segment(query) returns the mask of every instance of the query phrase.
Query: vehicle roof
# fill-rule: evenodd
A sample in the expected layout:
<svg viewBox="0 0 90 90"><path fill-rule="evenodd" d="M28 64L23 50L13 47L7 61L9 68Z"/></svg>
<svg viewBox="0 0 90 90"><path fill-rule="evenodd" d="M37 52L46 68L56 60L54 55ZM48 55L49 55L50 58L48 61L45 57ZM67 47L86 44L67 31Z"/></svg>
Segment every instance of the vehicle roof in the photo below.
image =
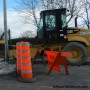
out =
<svg viewBox="0 0 90 90"><path fill-rule="evenodd" d="M58 9L48 10L41 11L41 13L52 12L59 12L66 11L66 8L60 8L62 9Z"/></svg>

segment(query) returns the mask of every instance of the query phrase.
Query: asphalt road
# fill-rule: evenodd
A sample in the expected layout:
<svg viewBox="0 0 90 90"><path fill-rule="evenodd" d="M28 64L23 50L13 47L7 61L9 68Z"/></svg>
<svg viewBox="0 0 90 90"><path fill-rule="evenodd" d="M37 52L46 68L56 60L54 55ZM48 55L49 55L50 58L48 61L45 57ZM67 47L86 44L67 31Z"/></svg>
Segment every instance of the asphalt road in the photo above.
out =
<svg viewBox="0 0 90 90"><path fill-rule="evenodd" d="M33 73L36 78L36 81L32 83L26 83L20 82L16 79L18 78L13 77L13 74L8 75L4 75L0 76L0 90L49 90L53 89L53 90L57 89L62 90L68 90L66 89L71 90L90 90L90 65L83 65L79 67L77 66L68 66L69 71L69 75L67 76L65 73L64 67L62 65L61 68L61 72L52 71L51 75L49 76L48 77L47 73L49 69L49 67L48 66L44 67L44 65L38 64L37 64L33 66Z"/></svg>

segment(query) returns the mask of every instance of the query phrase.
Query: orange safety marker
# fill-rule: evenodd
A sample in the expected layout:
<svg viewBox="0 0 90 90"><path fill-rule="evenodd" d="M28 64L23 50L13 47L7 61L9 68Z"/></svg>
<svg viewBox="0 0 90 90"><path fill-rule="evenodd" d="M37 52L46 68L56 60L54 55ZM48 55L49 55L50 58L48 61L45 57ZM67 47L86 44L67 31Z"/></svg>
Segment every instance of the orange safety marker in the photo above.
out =
<svg viewBox="0 0 90 90"><path fill-rule="evenodd" d="M21 45L19 41L17 44L16 42L16 57L17 63L16 61L17 70L17 74L21 74L21 46L19 45Z"/></svg>
<svg viewBox="0 0 90 90"><path fill-rule="evenodd" d="M67 76L69 74L66 60L66 57L71 57L71 53L69 52L65 52L63 51L59 52L49 51L45 51L46 54L48 59L48 64L50 68L49 72L48 70L48 74L49 76L52 70L56 70L56 71L60 72L60 65L64 65L66 73Z"/></svg>
<svg viewBox="0 0 90 90"><path fill-rule="evenodd" d="M22 54L21 55L22 59L21 72L21 77L24 79L32 79L33 75L32 71L32 67L31 58L30 45L28 42L23 42L22 45Z"/></svg>
<svg viewBox="0 0 90 90"><path fill-rule="evenodd" d="M19 74L18 80L24 82L26 82L30 83L35 81L37 79L33 78L32 68L31 57L30 46L29 42L20 42L16 44L16 48L17 50L16 49L17 61L17 74Z"/></svg>

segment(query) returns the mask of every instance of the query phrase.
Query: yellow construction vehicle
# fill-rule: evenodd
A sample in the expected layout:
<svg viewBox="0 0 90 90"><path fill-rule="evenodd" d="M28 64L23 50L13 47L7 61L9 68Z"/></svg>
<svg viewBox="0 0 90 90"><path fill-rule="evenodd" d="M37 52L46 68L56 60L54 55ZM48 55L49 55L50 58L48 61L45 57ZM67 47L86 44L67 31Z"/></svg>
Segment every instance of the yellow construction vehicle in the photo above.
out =
<svg viewBox="0 0 90 90"><path fill-rule="evenodd" d="M4 36L4 32L3 32L0 37L0 58L3 58L5 54L4 49L5 51L4 47L4 43L5 43L3 39Z"/></svg>
<svg viewBox="0 0 90 90"><path fill-rule="evenodd" d="M0 40L0 58L3 58L5 54L4 53L4 41L2 40Z"/></svg>
<svg viewBox="0 0 90 90"><path fill-rule="evenodd" d="M69 52L70 52L74 55L73 56L72 58L66 58L68 63L69 62L72 65L80 65L84 63L87 59L90 54L90 30L88 30L76 27L68 27L66 21L66 9L64 8L61 9L49 10L42 11L40 14L39 30L37 32L37 37L34 38L29 42L34 45L31 49L32 57L34 57L38 50L41 50L41 56L45 55L44 54L44 50L49 50L58 51L63 50ZM15 56L15 54L12 49L9 55L11 56Z"/></svg>
<svg viewBox="0 0 90 90"><path fill-rule="evenodd" d="M4 31L0 36L0 58L4 58L5 56L5 44L4 46L5 43L5 39L4 41L5 35ZM11 34L10 33L10 28L8 31L8 37L9 49L12 49L14 47L10 45Z"/></svg>

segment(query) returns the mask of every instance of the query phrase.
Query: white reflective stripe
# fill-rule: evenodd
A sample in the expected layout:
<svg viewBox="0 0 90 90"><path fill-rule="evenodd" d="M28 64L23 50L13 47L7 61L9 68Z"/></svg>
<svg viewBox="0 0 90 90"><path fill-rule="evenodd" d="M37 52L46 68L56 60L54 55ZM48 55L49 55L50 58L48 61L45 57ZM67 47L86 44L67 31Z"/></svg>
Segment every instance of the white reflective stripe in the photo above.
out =
<svg viewBox="0 0 90 90"><path fill-rule="evenodd" d="M17 44L16 42L16 46L20 45L19 41Z"/></svg>
<svg viewBox="0 0 90 90"><path fill-rule="evenodd" d="M18 55L18 51L20 53L26 53L31 51L29 50L19 50L21 49L17 50L16 51Z"/></svg>
<svg viewBox="0 0 90 90"><path fill-rule="evenodd" d="M23 63L20 65L25 66L32 66L32 64L31 63L25 64Z"/></svg>
<svg viewBox="0 0 90 90"><path fill-rule="evenodd" d="M28 43L22 43L21 46L30 46L30 44Z"/></svg>
<svg viewBox="0 0 90 90"><path fill-rule="evenodd" d="M21 46L21 43L19 42L15 45L17 46Z"/></svg>
<svg viewBox="0 0 90 90"><path fill-rule="evenodd" d="M22 60L31 60L31 57L25 57L21 56L23 57L19 56L15 56L18 58ZM17 60L18 60L18 59L17 58Z"/></svg>
<svg viewBox="0 0 90 90"><path fill-rule="evenodd" d="M21 50L22 53L26 53L31 51L30 50Z"/></svg>
<svg viewBox="0 0 90 90"><path fill-rule="evenodd" d="M17 49L16 52L21 52L22 50L21 49Z"/></svg>
<svg viewBox="0 0 90 90"><path fill-rule="evenodd" d="M15 56L18 58L21 58L21 56L19 55Z"/></svg>
<svg viewBox="0 0 90 90"><path fill-rule="evenodd" d="M31 60L31 57L22 57L22 60Z"/></svg>
<svg viewBox="0 0 90 90"><path fill-rule="evenodd" d="M32 73L32 70L21 70L21 73Z"/></svg>
<svg viewBox="0 0 90 90"><path fill-rule="evenodd" d="M21 60L17 60L17 64L21 63Z"/></svg>
<svg viewBox="0 0 90 90"><path fill-rule="evenodd" d="M64 36L64 34L60 34L60 36Z"/></svg>

